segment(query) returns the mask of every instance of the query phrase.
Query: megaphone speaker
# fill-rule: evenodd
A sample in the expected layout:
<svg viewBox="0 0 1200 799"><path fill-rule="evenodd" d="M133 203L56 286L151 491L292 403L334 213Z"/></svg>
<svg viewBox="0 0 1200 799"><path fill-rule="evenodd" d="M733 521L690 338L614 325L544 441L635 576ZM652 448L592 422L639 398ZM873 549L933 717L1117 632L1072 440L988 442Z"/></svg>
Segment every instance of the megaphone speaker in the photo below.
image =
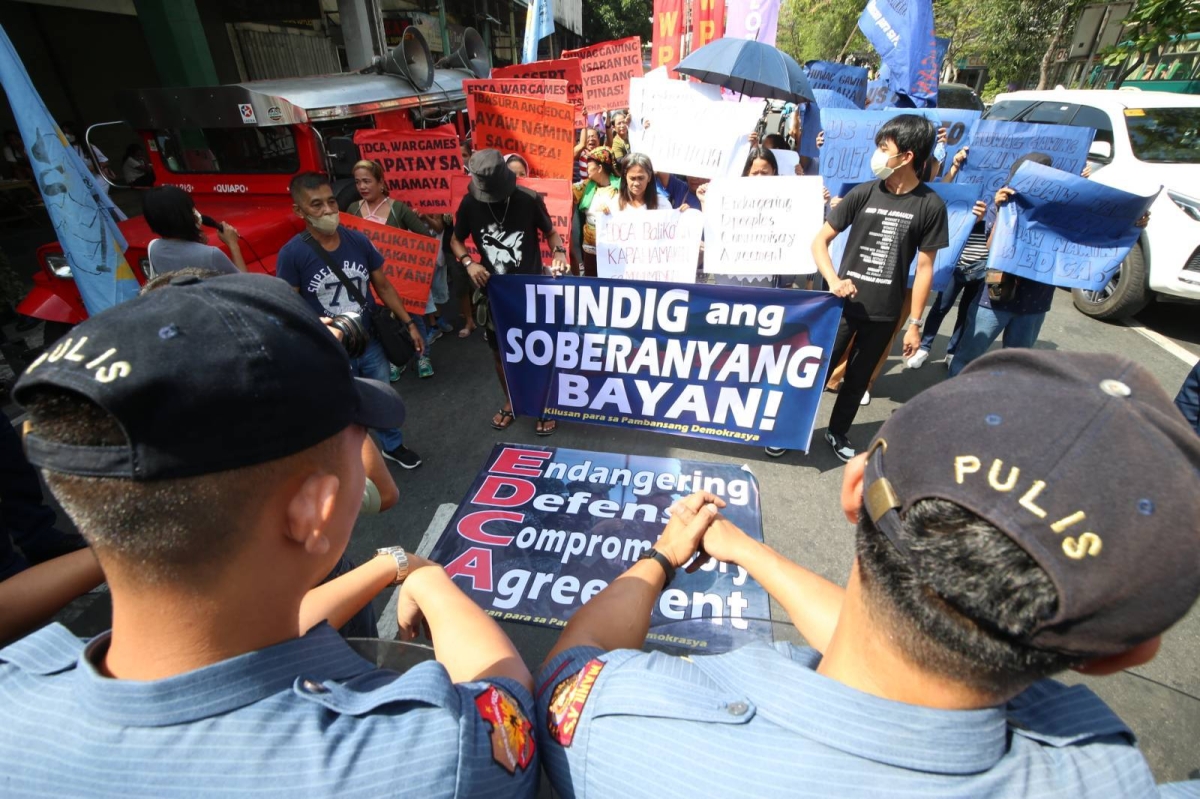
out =
<svg viewBox="0 0 1200 799"><path fill-rule="evenodd" d="M464 32L463 43L457 51L449 56L440 60L436 65L441 68L462 69L473 73L476 78L486 78L490 76L491 64L491 59L481 35L473 28L467 27Z"/></svg>
<svg viewBox="0 0 1200 799"><path fill-rule="evenodd" d="M417 91L423 91L432 87L434 76L434 65L430 49L424 37L416 27L410 26L403 31L400 43L384 59L383 68L386 73L405 78Z"/></svg>

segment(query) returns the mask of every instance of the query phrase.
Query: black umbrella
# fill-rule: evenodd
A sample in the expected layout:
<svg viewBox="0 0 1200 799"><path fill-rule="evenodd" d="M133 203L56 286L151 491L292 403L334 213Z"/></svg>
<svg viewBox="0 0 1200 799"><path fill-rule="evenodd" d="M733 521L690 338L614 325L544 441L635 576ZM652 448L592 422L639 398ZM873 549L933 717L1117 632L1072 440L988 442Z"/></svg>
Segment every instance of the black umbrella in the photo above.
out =
<svg viewBox="0 0 1200 799"><path fill-rule="evenodd" d="M708 84L718 85L747 96L799 102L812 101L813 93L804 70L794 59L773 46L751 40L732 38L720 38L702 47L683 59L675 69Z"/></svg>

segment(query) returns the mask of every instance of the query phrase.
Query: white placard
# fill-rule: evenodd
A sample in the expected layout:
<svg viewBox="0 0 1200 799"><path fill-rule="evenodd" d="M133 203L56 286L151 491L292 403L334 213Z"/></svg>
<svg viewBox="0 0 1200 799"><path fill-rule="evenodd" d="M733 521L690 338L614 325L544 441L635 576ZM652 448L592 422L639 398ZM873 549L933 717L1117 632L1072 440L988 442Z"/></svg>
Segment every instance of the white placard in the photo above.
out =
<svg viewBox="0 0 1200 799"><path fill-rule="evenodd" d="M775 149L770 149L776 159L779 176L795 176L796 168L799 164L799 153L791 150ZM740 177L750 151L750 145L747 141L735 151L728 165L727 177Z"/></svg>
<svg viewBox="0 0 1200 799"><path fill-rule="evenodd" d="M601 216L597 225L597 272L599 277L694 284L703 229L703 215L696 210L627 210Z"/></svg>
<svg viewBox="0 0 1200 799"><path fill-rule="evenodd" d="M663 116L648 117L653 124L644 131L640 146L635 146L635 151L649 155L656 171L703 178L725 177L733 153L757 123L761 110L756 106L701 99L695 99L682 110Z"/></svg>
<svg viewBox="0 0 1200 799"><path fill-rule="evenodd" d="M817 271L809 247L824 223L823 183L820 177L779 176L725 178L712 181L708 186L704 211L705 245L705 272L736 275L789 274L809 274Z"/></svg>
<svg viewBox="0 0 1200 799"><path fill-rule="evenodd" d="M665 76L666 70L660 67L643 77L630 79L629 112L630 142L635 151L640 149L644 128L644 120L670 119L689 112L696 104L720 99L720 87L711 85L653 77L660 69Z"/></svg>

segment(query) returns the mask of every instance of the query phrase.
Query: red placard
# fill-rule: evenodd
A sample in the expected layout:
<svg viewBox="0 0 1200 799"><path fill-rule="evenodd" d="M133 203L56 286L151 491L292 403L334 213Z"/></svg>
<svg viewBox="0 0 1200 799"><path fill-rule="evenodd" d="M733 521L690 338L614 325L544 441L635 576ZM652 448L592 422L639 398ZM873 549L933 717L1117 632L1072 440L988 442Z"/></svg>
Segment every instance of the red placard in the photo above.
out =
<svg viewBox="0 0 1200 799"><path fill-rule="evenodd" d="M652 67L657 68L665 65L670 71L680 62L680 48L683 23L683 0L654 0L653 11Z"/></svg>
<svg viewBox="0 0 1200 799"><path fill-rule="evenodd" d="M566 80L526 79L503 79L485 80L463 80L462 85L467 98L467 107L469 116L473 121L476 116L474 96L478 91L504 95L553 100L557 102L568 102Z"/></svg>
<svg viewBox="0 0 1200 799"><path fill-rule="evenodd" d="M570 251L571 216L573 200L569 181L561 180L537 179L522 178L518 180L518 185L534 190L545 199L548 212L555 231L559 234L566 248ZM461 198L468 193L471 179L468 175L455 177L452 183L455 196ZM541 257L544 265L552 262L553 256L547 241L541 237L540 241ZM478 262L480 259L472 238L468 236L468 240L463 242L474 260Z"/></svg>
<svg viewBox="0 0 1200 799"><path fill-rule="evenodd" d="M574 50L562 51L563 58L579 58L581 68L585 111L589 113L628 108L630 79L643 76L643 70L640 37L635 36L619 40L606 42Z"/></svg>
<svg viewBox="0 0 1200 799"><path fill-rule="evenodd" d="M340 223L367 236L385 259L382 270L399 295L406 310L411 314L424 314L431 288L440 242L438 238L425 236L367 220L347 214L340 214Z"/></svg>
<svg viewBox="0 0 1200 799"><path fill-rule="evenodd" d="M521 155L529 166L532 177L544 178L571 179L573 163L574 125L575 110L569 104L478 91L474 96L476 115L473 121L473 145L476 150L496 149L505 154L515 153Z"/></svg>
<svg viewBox="0 0 1200 799"><path fill-rule="evenodd" d="M693 37L691 47L693 51L723 36L725 27L725 0L697 0L697 4L694 8L693 17Z"/></svg>
<svg viewBox="0 0 1200 799"><path fill-rule="evenodd" d="M577 127L582 127L585 123L584 103L580 60L572 58L555 59L505 67L492 68L491 79L512 78L556 80L567 80L567 102L575 106L576 112L574 123Z"/></svg>
<svg viewBox="0 0 1200 799"><path fill-rule="evenodd" d="M391 129L358 130L354 134L354 141L359 147L363 158L377 161L382 166L389 196L403 201L422 213L450 213L454 211L449 179L463 172L459 139L453 125L444 125L435 129L420 131L407 131Z"/></svg>

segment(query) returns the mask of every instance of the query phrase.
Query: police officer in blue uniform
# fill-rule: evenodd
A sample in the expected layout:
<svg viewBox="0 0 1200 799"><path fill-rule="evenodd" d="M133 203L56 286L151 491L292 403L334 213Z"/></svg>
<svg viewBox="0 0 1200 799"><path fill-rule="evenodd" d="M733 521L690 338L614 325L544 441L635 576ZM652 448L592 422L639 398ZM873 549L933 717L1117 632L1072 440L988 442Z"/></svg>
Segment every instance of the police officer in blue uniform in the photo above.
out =
<svg viewBox="0 0 1200 799"><path fill-rule="evenodd" d="M848 462L841 503L856 531L856 557L845 589L779 556L723 519L715 496L699 494L681 502L653 550L574 614L538 675L536 729L550 780L563 797L714 796L1128 797L1159 794L1130 730L1090 690L1045 679L1070 667L1099 675L1145 663L1156 654L1161 634L1188 612L1200 592L1200 442L1146 369L1109 355L1007 350L978 359L958 378L923 392L888 419L867 453ZM695 554L741 565L782 605L811 646L753 644L721 655L681 657L642 651L652 605L675 574Z"/></svg>
<svg viewBox="0 0 1200 799"><path fill-rule="evenodd" d="M400 674L382 670L357 655L326 622L304 632L300 626L300 601L343 554L360 506L365 479L360 454L366 427L399 427L405 413L397 395L385 383L353 378L342 346L283 281L263 275L232 275L202 281L192 277L95 315L30 367L14 392L29 414L28 455L93 549L113 593L113 630L85 643L54 624L0 651L0 789L3 796L184 796L377 797L532 796L537 784L530 675L507 637L436 565L394 547L379 556L394 560L400 630L410 638L424 622L432 633L436 658Z"/></svg>

